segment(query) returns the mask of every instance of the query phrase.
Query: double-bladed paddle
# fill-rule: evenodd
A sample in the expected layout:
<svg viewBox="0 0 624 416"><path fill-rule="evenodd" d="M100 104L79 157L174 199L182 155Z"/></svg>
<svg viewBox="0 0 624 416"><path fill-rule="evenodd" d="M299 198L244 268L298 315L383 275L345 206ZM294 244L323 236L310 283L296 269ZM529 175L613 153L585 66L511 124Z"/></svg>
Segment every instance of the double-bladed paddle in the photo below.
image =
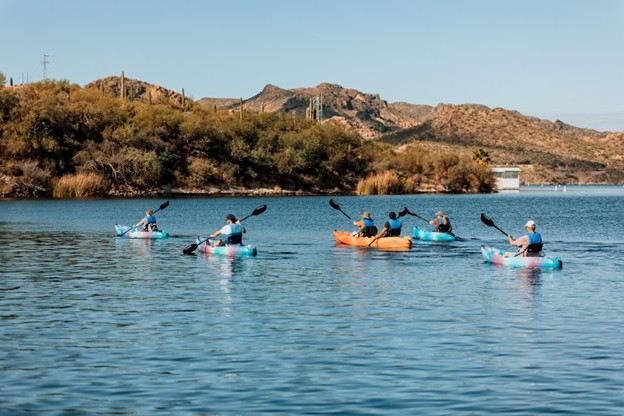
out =
<svg viewBox="0 0 624 416"><path fill-rule="evenodd" d="M415 213L410 211L407 207L405 207L399 212L399 216L402 216L408 214L416 217L424 221L425 222L430 223L429 221ZM463 240L462 238L449 231L448 231L444 233L446 233L454 237L458 240Z"/></svg>
<svg viewBox="0 0 624 416"><path fill-rule="evenodd" d="M153 212L154 214L159 211L168 207L169 205L169 201L167 201L160 205L160 207ZM130 230L134 229L134 227L130 227L130 228L122 233L123 234L117 235L121 237L122 236L129 232Z"/></svg>
<svg viewBox="0 0 624 416"><path fill-rule="evenodd" d="M196 250L198 246L208 240L208 238L207 238L195 244L192 244L187 247L183 250L183 254L188 255L192 254L194 250ZM253 216L259 215L266 211L267 207L268 206L264 205L257 208L250 214L243 218L239 220L241 222L252 216Z"/></svg>
<svg viewBox="0 0 624 416"><path fill-rule="evenodd" d="M506 232L502 230L497 226L495 224L490 218L483 213L481 215L481 220L485 225L496 228L498 230L506 236L509 237L509 236Z"/></svg>
<svg viewBox="0 0 624 416"><path fill-rule="evenodd" d="M330 199L329 203L331 207L335 209L340 211L342 213L349 219L352 221L354 220L342 210L338 204L332 199Z"/></svg>

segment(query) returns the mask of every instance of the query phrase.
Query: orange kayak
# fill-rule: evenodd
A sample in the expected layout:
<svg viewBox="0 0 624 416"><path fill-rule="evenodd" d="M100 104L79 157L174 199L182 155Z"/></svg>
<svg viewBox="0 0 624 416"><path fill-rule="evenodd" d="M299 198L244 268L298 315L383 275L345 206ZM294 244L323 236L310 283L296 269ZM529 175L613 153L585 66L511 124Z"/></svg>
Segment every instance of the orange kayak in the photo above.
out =
<svg viewBox="0 0 624 416"><path fill-rule="evenodd" d="M412 244L411 238L406 236L404 237L399 236L395 237L383 237L378 239L373 242L374 238L368 237L363 237L351 236L352 232L335 230L332 232L337 242L342 244L361 247L367 247L391 250L408 250L411 248Z"/></svg>

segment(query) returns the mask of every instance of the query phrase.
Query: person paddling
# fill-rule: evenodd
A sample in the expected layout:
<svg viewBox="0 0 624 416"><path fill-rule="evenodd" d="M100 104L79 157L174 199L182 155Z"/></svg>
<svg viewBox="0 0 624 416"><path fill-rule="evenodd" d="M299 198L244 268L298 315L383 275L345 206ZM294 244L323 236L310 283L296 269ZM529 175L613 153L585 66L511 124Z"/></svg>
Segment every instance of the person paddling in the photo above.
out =
<svg viewBox="0 0 624 416"><path fill-rule="evenodd" d="M400 236L402 226L402 222L398 219L395 212L388 213L389 219L384 225L381 231L376 237L379 238L389 236Z"/></svg>
<svg viewBox="0 0 624 416"><path fill-rule="evenodd" d="M509 243L511 245L520 247L517 253L509 252L505 253L506 256L540 256L543 244L542 238L540 233L536 232L536 222L530 219L525 225L526 233L515 241L511 235L508 235Z"/></svg>
<svg viewBox="0 0 624 416"><path fill-rule="evenodd" d="M435 225L435 232L452 233L452 226L450 221L443 211L438 211L435 218L428 223Z"/></svg>
<svg viewBox="0 0 624 416"><path fill-rule="evenodd" d="M156 217L152 214L154 214L153 210L149 209L146 212L146 216L139 222L132 227L137 228L143 226L143 230L146 231L157 231L158 229L156 221Z"/></svg>
<svg viewBox="0 0 624 416"><path fill-rule="evenodd" d="M352 223L360 228L359 233L360 237L374 237L377 233L377 228L374 224L374 222L370 215L370 213L365 211L362 215L361 219Z"/></svg>
<svg viewBox="0 0 624 416"><path fill-rule="evenodd" d="M217 240L212 244L213 246L232 245L242 245L242 234L247 232L246 230L239 220L232 214L228 214L225 220L227 224L219 230L210 235L208 238L211 239L221 235L223 237Z"/></svg>

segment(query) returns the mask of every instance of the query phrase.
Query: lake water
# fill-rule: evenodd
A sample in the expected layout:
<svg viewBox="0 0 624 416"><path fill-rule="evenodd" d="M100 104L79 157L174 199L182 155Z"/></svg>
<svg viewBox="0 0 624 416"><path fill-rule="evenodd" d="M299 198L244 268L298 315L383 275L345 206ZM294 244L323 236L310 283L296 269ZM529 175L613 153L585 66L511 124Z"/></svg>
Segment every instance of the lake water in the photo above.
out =
<svg viewBox="0 0 624 416"><path fill-rule="evenodd" d="M0 414L133 414L398 414L413 415L540 414L617 415L624 409L624 247L623 237L624 187L567 187L566 192L548 187L526 187L521 192L486 195L424 195L377 197L333 197L353 219L366 210L380 223L390 211L405 207L428 218L442 208L453 221L455 233L465 240L448 244L415 243L409 252L388 252L335 246L332 229L354 229L349 220L328 205L329 197L204 198L170 199L170 207L157 213L160 226L174 234L171 239L148 241L115 238L113 225L137 222L147 208L156 209L165 199L0 201ZM551 271L511 269L483 263L479 249L482 244L508 248L504 235L479 221L483 211L503 230L518 237L526 220L534 218L546 241L545 252L562 256L564 269ZM247 215L260 205L268 205L266 213L246 219L246 242L258 245L257 258L226 258L181 254L197 234L205 236L222 226L225 214ZM404 217L404 234L425 223L414 217Z"/></svg>

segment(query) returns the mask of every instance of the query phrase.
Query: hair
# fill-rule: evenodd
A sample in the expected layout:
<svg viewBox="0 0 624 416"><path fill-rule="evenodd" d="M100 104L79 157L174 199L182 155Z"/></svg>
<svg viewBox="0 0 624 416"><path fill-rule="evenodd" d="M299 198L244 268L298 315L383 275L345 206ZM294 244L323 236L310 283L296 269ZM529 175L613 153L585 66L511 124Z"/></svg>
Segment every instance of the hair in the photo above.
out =
<svg viewBox="0 0 624 416"><path fill-rule="evenodd" d="M229 220L234 223L235 221L236 223L236 217L232 214L228 214L226 217L227 220Z"/></svg>
<svg viewBox="0 0 624 416"><path fill-rule="evenodd" d="M396 220L396 213L394 212L390 212L389 214L389 218L394 220L395 218Z"/></svg>
<svg viewBox="0 0 624 416"><path fill-rule="evenodd" d="M146 211L147 215L151 215L149 216L153 215L153 210L149 209Z"/></svg>

